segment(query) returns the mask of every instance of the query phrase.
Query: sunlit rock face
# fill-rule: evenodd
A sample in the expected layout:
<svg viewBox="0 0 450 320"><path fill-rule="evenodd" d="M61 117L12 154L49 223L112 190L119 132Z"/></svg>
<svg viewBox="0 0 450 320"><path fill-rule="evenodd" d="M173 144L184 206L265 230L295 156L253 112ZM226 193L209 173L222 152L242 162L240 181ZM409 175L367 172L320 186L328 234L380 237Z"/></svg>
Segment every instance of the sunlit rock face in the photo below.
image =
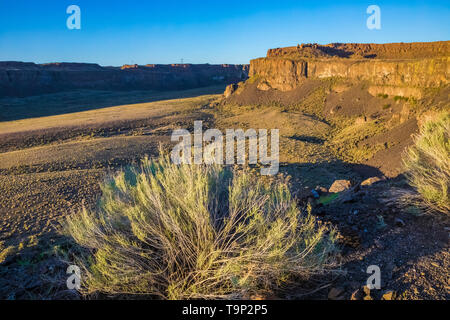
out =
<svg viewBox="0 0 450 320"><path fill-rule="evenodd" d="M400 95L408 94L420 97L422 88L438 87L449 83L450 65L450 41L439 41L441 42L419 43L367 44L331 44L327 45L305 44L292 47L272 49L268 50L267 57L251 60L249 76L263 81L272 88L282 91L288 91L300 86L305 79L317 79L333 77L346 78L361 81L368 81L370 85L378 87L373 91L381 92L385 89L389 94L396 93Z"/></svg>

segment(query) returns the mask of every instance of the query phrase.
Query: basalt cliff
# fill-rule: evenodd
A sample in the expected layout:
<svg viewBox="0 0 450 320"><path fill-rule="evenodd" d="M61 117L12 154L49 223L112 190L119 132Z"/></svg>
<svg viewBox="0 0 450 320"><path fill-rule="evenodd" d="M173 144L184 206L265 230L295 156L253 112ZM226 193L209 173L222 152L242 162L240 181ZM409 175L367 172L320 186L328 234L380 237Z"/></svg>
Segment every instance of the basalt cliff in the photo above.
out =
<svg viewBox="0 0 450 320"><path fill-rule="evenodd" d="M84 89L105 90L177 90L194 88L220 84L227 84L247 79L248 73L248 65L234 65L224 64L220 65L200 64L181 64L161 65L157 64L139 65L125 65L121 67L103 67L97 64L77 63L58 63L40 64L20 62L0 62L0 96L25 96L64 91Z"/></svg>
<svg viewBox="0 0 450 320"><path fill-rule="evenodd" d="M341 78L358 81L365 81L369 87L368 91L372 94L386 94L400 96L411 96L417 98L422 98L424 88L438 87L449 84L450 64L450 41L438 41L440 42L418 43L364 44L350 43L334 43L325 45L313 44L303 44L292 47L269 49L266 57L251 60L249 74L251 83L257 81L259 90L266 91L272 89L284 92L300 87L308 79ZM228 87L225 95L228 96L237 89L237 85Z"/></svg>

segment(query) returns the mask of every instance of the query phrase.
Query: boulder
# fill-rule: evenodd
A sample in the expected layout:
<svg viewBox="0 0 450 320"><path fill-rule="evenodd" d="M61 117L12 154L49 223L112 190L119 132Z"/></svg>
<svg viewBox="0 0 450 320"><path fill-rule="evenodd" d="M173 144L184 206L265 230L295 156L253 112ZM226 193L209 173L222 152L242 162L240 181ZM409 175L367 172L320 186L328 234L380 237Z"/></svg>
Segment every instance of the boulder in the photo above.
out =
<svg viewBox="0 0 450 320"><path fill-rule="evenodd" d="M263 91L267 91L271 89L271 87L267 82L263 81L264 82L260 82L257 86L258 89Z"/></svg>
<svg viewBox="0 0 450 320"><path fill-rule="evenodd" d="M392 290L387 290L382 296L382 300L394 300L395 298L395 292Z"/></svg>
<svg viewBox="0 0 450 320"><path fill-rule="evenodd" d="M351 182L348 180L335 180L329 189L328 191L331 193L336 193L341 192L347 190L351 188Z"/></svg>
<svg viewBox="0 0 450 320"><path fill-rule="evenodd" d="M320 186L316 186L314 190L318 192L320 194L318 195L323 195L328 193L328 189L327 189L324 187Z"/></svg>
<svg viewBox="0 0 450 320"><path fill-rule="evenodd" d="M361 183L361 186L369 186L373 184L382 180L380 177L371 177L365 180Z"/></svg>
<svg viewBox="0 0 450 320"><path fill-rule="evenodd" d="M224 93L225 98L228 98L229 97L237 90L238 86L237 84L233 83L234 84L227 85L225 90Z"/></svg>
<svg viewBox="0 0 450 320"><path fill-rule="evenodd" d="M343 300L343 296L344 290L342 288L338 287L339 288L331 288L328 294L328 299L333 300Z"/></svg>

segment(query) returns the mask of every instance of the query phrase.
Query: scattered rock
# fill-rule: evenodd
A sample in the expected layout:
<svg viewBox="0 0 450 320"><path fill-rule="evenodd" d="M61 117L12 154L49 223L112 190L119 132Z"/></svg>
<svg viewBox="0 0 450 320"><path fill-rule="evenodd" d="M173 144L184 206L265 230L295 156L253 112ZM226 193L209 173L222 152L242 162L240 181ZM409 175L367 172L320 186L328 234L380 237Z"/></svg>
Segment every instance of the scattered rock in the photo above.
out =
<svg viewBox="0 0 450 320"><path fill-rule="evenodd" d="M382 180L380 177L372 177L370 178L369 178L365 180L361 183L361 186L369 186L373 184Z"/></svg>
<svg viewBox="0 0 450 320"><path fill-rule="evenodd" d="M328 189L324 187L320 186L316 186L315 188L315 192L316 190L319 194L320 195L326 194L328 193Z"/></svg>
<svg viewBox="0 0 450 320"><path fill-rule="evenodd" d="M342 300L344 299L343 296L344 291L343 288L337 287L339 288L331 288L328 294L328 299L333 300Z"/></svg>
<svg viewBox="0 0 450 320"><path fill-rule="evenodd" d="M364 117L357 118L355 121L355 125L361 125L367 122L367 117L364 116Z"/></svg>
<svg viewBox="0 0 450 320"><path fill-rule="evenodd" d="M348 180L335 180L329 189L329 192L332 193L336 193L344 191L350 189L351 185L351 182Z"/></svg>
<svg viewBox="0 0 450 320"><path fill-rule="evenodd" d="M257 87L258 89L263 91L267 91L271 89L271 86L265 81L263 81L257 85Z"/></svg>
<svg viewBox="0 0 450 320"><path fill-rule="evenodd" d="M228 98L230 96L237 90L238 86L238 85L234 83L235 84L231 84L226 87L224 94L225 98Z"/></svg>
<svg viewBox="0 0 450 320"><path fill-rule="evenodd" d="M385 292L382 296L382 300L394 300L395 298L395 292L393 290L389 290Z"/></svg>
<svg viewBox="0 0 450 320"><path fill-rule="evenodd" d="M333 107L330 109L330 114L332 115L339 111L341 108L342 110L342 107L338 105Z"/></svg>

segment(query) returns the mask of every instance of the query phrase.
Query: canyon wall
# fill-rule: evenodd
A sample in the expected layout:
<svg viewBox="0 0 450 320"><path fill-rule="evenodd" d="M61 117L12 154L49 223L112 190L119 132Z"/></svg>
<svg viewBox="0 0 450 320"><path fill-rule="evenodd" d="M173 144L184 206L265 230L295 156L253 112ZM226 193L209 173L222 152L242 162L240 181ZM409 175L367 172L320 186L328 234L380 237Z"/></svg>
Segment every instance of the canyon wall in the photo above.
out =
<svg viewBox="0 0 450 320"><path fill-rule="evenodd" d="M428 43L390 44L332 44L328 45L304 44L296 47L280 48L269 50L266 58L255 59L251 61L249 75L260 82L260 88L266 89L271 88L283 91L288 91L300 86L305 79L318 79L332 77L338 77L361 81L367 81L372 87L373 92L381 93L386 90L391 94L420 96L423 88L443 86L449 84L450 66L450 41Z"/></svg>
<svg viewBox="0 0 450 320"><path fill-rule="evenodd" d="M391 59L417 59L435 57L448 57L450 50L450 41L438 41L434 42L395 43L381 44L359 43L333 43L325 45L315 44L300 44L294 47L289 47L269 49L267 53L267 57L289 57L294 58L303 57L321 57L328 58L332 57L349 58Z"/></svg>
<svg viewBox="0 0 450 320"><path fill-rule="evenodd" d="M83 89L106 90L180 90L220 84L227 84L241 81L247 79L249 66L243 65L178 64L166 65L125 65L121 67L103 67L96 64L76 63L61 63L39 64L19 62L0 62L0 96L25 96L64 91Z"/></svg>

